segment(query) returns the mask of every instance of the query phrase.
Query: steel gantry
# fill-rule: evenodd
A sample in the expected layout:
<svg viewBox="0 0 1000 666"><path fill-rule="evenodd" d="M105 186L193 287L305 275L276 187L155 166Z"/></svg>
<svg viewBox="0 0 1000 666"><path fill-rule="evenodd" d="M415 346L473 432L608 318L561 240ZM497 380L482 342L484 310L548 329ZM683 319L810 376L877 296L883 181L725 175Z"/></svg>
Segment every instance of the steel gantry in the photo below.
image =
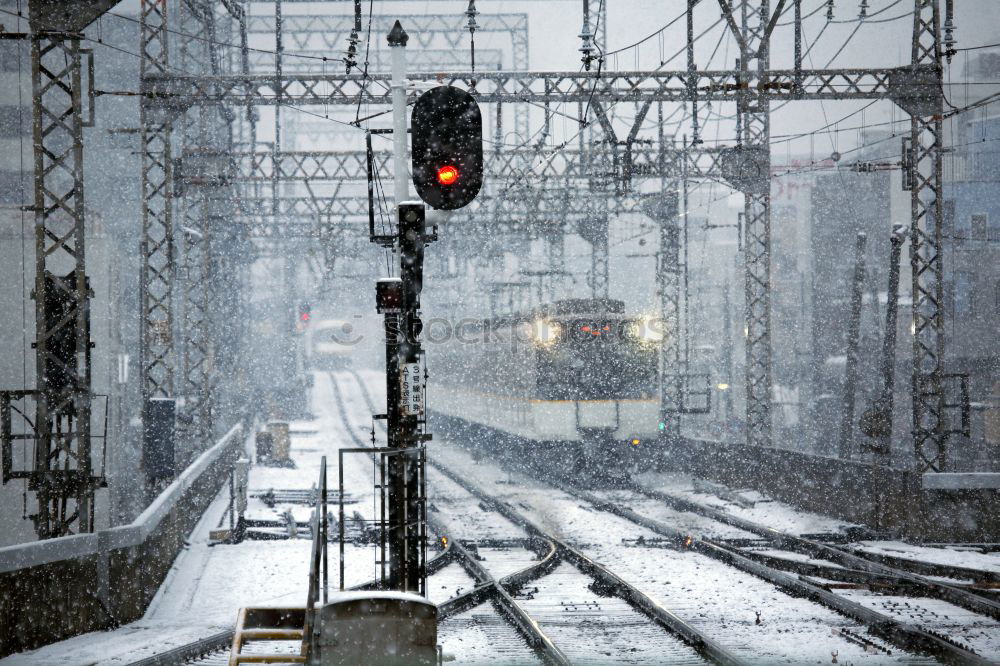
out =
<svg viewBox="0 0 1000 666"><path fill-rule="evenodd" d="M94 491L102 479L94 474L91 453L91 394L90 289L86 269L83 169L82 52L79 39L59 35L34 38L31 47L35 199L34 203L36 268L34 294L36 317L36 436L34 466L29 485L37 494L38 512L34 519L40 539L68 534L75 517L80 533L93 530ZM66 501L75 498L75 508Z"/></svg>
<svg viewBox="0 0 1000 666"><path fill-rule="evenodd" d="M911 246L913 354L912 399L914 448L919 471L943 471L947 461L946 451L947 437L944 408L944 367L945 343L942 254L942 116L943 110L942 79L941 19L937 0L916 0L911 56L913 71L901 75L914 92L900 103L911 116L911 130L904 163L909 163L911 195Z"/></svg>
<svg viewBox="0 0 1000 666"><path fill-rule="evenodd" d="M179 425L187 444L211 441L212 423L212 342L210 319L213 280L211 255L213 230L210 224L213 190L218 187L216 135L218 131L219 109L201 107L187 112L182 129L182 155L191 157L186 162L191 168L179 175L178 187L185 193L180 202L180 214L183 221L180 229L182 310L181 326L182 344L182 382L180 392L184 399L184 407ZM215 14L214 5L204 0L183 3L179 24L181 68L187 71L203 71L207 75L217 72L216 52L213 47Z"/></svg>
<svg viewBox="0 0 1000 666"><path fill-rule="evenodd" d="M33 297L35 305L36 390L2 391L1 400L3 483L22 477L37 497L37 513L31 516L40 539L93 531L95 490L104 484L104 469L95 469L93 442L104 438L94 430L90 327L91 288L87 274L83 155L83 129L94 125L92 51L81 47L82 29L116 2L80 2L56 3L36 1L29 2L31 55L34 179L35 265ZM29 467L16 469L12 453L16 442L34 452Z"/></svg>
<svg viewBox="0 0 1000 666"><path fill-rule="evenodd" d="M343 67L343 59L338 56L348 43L354 24L353 17L341 15L306 14L282 14L282 29L286 58L285 71L316 71L316 61L325 57L331 62L330 69ZM463 13L450 14L417 14L401 17L413 39L413 56L418 64L423 52L449 52L453 54L455 64L464 68L470 64L468 25ZM482 14L477 15L476 32L510 36L509 61L512 69L522 71L528 68L528 14ZM369 54L369 71L384 72L388 68L376 66L389 63L382 36L388 33L398 16L376 15L371 18L371 40ZM251 38L275 34L276 20L273 15L251 14L248 18L248 33ZM271 72L274 67L274 54L258 50L251 57L254 68L265 67ZM477 69L481 68L481 50L476 50ZM365 53L361 51L358 66L363 68Z"/></svg>
<svg viewBox="0 0 1000 666"><path fill-rule="evenodd" d="M142 107L140 113L142 213L142 233L140 251L142 257L140 299L141 314L140 350L141 393L144 425L143 448L147 448L147 429L152 424L151 401L158 398L171 399L175 397L175 369L173 285L176 271L172 203L173 195L171 133L171 122L166 114ZM142 0L140 7L140 77L147 77L151 72L164 73L169 71L168 0ZM155 474L147 460L143 459L147 476Z"/></svg>
<svg viewBox="0 0 1000 666"><path fill-rule="evenodd" d="M765 92L768 85L770 35L785 4L784 0L779 0L772 16L769 0L744 0L738 4L739 26L727 0L718 1L740 51L738 76L741 84L737 98L737 144L732 150L727 172L731 184L744 194L745 337L746 442L752 446L770 446L772 433L771 258L770 151L770 96ZM689 2L689 14L694 3Z"/></svg>
<svg viewBox="0 0 1000 666"><path fill-rule="evenodd" d="M428 85L450 84L473 91L482 104L536 103L543 105L571 102L591 104L599 116L600 105L661 102L734 102L739 125L735 143L718 157L724 180L745 195L746 245L744 252L747 344L747 440L752 445L770 445L771 363L770 279L769 107L772 102L811 100L891 100L912 116L912 128L906 161L911 165L914 358L913 387L914 444L919 468L937 470L944 468L947 433L943 413L944 353L940 238L941 130L942 80L940 26L937 0L914 0L914 26L911 64L893 68L806 69L802 68L800 3L794 2L797 51L792 69L770 69L769 38L787 1L743 0L733 3L721 0L718 7L741 51L737 68L724 70L698 70L690 57L686 71L607 71L602 68L570 72L414 72L407 76L413 84L412 96ZM388 73L350 74L296 71L279 76L241 75L206 77L157 73L145 78L143 105L180 108L213 106L251 98L256 105L284 103L300 106L389 105Z"/></svg>

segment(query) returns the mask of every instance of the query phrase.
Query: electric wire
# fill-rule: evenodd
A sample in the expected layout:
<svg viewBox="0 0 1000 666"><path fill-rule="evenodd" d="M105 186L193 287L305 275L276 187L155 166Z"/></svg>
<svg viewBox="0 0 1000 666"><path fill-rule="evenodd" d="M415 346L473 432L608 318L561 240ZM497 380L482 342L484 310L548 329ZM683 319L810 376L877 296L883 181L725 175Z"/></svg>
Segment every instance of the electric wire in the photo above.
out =
<svg viewBox="0 0 1000 666"><path fill-rule="evenodd" d="M365 50L365 56L361 92L359 96L355 119L355 124L360 126L360 111L367 83L369 78L368 74L370 50L371 38L371 32L373 17L373 6L374 0L369 0L369 12Z"/></svg>

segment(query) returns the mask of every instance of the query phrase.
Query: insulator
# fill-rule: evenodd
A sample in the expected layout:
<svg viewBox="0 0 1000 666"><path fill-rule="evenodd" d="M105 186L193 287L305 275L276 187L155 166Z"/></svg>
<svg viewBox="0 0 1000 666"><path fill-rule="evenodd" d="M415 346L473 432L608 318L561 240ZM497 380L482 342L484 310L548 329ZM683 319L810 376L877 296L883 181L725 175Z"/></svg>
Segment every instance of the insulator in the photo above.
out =
<svg viewBox="0 0 1000 666"><path fill-rule="evenodd" d="M476 20L476 17L479 13L476 8L475 4L475 0L470 0L465 14L469 20L467 25L470 32L474 32L478 27Z"/></svg>
<svg viewBox="0 0 1000 666"><path fill-rule="evenodd" d="M357 45L359 42L358 32L356 30L352 30L351 34L348 41L349 41L345 62L347 73L349 73L353 67L357 65L356 57L357 51Z"/></svg>
<svg viewBox="0 0 1000 666"><path fill-rule="evenodd" d="M869 5L868 4L868 0L861 0L860 4L859 13L859 19L866 19Z"/></svg>
<svg viewBox="0 0 1000 666"><path fill-rule="evenodd" d="M582 41L582 45L579 50L584 55L581 59L584 64L586 70L589 71L591 62L593 59L592 53L593 49L591 42L592 36L588 25L585 21L581 32L579 35Z"/></svg>
<svg viewBox="0 0 1000 666"><path fill-rule="evenodd" d="M826 18L829 22L834 19L834 0L828 0L827 5L827 9Z"/></svg>

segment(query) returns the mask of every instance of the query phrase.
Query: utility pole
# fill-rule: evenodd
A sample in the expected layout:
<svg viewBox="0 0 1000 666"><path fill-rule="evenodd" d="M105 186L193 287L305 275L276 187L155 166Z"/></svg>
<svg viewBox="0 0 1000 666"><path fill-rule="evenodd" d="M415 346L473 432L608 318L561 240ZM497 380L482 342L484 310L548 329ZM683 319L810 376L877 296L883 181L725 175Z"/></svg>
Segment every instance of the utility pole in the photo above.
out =
<svg viewBox="0 0 1000 666"><path fill-rule="evenodd" d="M728 437L733 411L732 399L733 381L733 347L731 313L730 292L730 282L727 276L723 289L723 337L723 347L725 378L726 388L724 392L725 416L725 431Z"/></svg>
<svg viewBox="0 0 1000 666"><path fill-rule="evenodd" d="M855 395L857 382L862 300L865 275L865 261L866 233L857 233L856 251L852 285L851 312L847 335L847 350L845 370L842 419L840 427L838 453L840 459L850 459L853 448L853 435L855 404Z"/></svg>
<svg viewBox="0 0 1000 666"><path fill-rule="evenodd" d="M880 392L874 403L861 417L860 427L863 433L871 439L868 445L872 452L873 508L873 524L877 530L881 523L886 483L881 474L891 467L891 452L894 398L894 381L896 340L901 251L906 231L904 225L896 225L890 238L890 269L888 281L886 310L881 359L881 383Z"/></svg>

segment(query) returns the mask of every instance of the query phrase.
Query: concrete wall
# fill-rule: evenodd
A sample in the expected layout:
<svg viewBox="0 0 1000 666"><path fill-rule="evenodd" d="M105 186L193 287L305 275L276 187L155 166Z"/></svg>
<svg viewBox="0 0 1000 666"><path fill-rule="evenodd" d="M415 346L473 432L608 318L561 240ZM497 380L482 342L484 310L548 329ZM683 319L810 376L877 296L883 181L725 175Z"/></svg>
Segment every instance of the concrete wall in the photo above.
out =
<svg viewBox="0 0 1000 666"><path fill-rule="evenodd" d="M1000 539L1000 517L995 509L1000 504L1000 492L989 490L965 491L927 491L922 489L920 476L912 472L894 469L880 469L878 480L873 476L871 467L862 463L780 449L753 447L688 439L669 453L670 465L695 475L739 488L751 488L801 509L873 526L874 487L884 491L883 528L896 531L903 537L920 541L994 542Z"/></svg>
<svg viewBox="0 0 1000 666"><path fill-rule="evenodd" d="M226 480L234 462L244 448L242 428L237 427L178 478L135 524L91 534L71 536L45 542L43 549L32 543L0 550L0 641L0 657L52 643L82 633L109 628L141 618L191 531ZM60 550L76 555L45 561Z"/></svg>

